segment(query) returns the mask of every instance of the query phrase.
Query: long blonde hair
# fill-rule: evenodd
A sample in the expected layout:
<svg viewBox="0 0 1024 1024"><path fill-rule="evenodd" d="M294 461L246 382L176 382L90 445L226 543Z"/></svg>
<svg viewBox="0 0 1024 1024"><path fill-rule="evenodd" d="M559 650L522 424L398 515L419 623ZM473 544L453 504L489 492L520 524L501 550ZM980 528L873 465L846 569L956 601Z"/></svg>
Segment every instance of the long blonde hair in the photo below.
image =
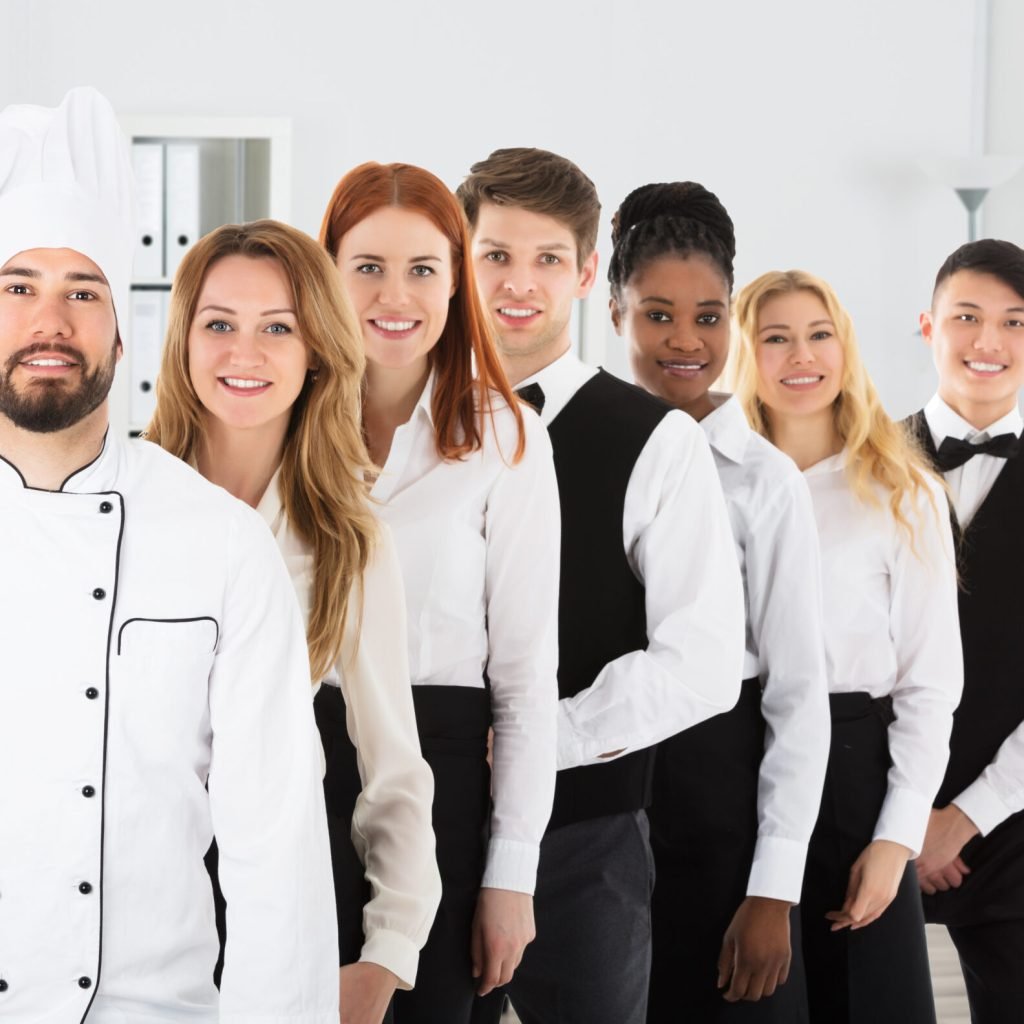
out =
<svg viewBox="0 0 1024 1024"><path fill-rule="evenodd" d="M756 358L759 313L766 302L780 295L802 291L810 293L823 303L833 324L844 355L844 366L839 393L833 405L834 426L848 451L846 470L852 491L865 504L880 506L875 484L888 491L890 511L899 525L905 529L913 543L914 528L904 513L906 499L916 499L923 488L935 510L935 503L927 482L935 477L916 441L886 414L861 358L851 318L828 283L802 270L766 272L741 290L735 304L738 341L732 348L729 370L730 382L754 430L771 440L770 422L758 393L759 377Z"/></svg>
<svg viewBox="0 0 1024 1024"><path fill-rule="evenodd" d="M299 333L312 354L317 370L309 375L293 407L280 467L279 488L288 523L313 551L314 583L306 637L314 682L321 679L340 653L352 587L361 583L378 529L369 505L365 473L372 466L361 431L361 392L364 364L361 332L341 288L335 268L324 250L305 234L277 221L262 220L242 225L226 225L205 236L185 255L175 276L166 339L156 391L156 411L145 436L180 458L194 462L203 434L206 411L193 387L189 366L188 339L202 286L212 265L230 255L274 259L288 277L293 294Z"/></svg>

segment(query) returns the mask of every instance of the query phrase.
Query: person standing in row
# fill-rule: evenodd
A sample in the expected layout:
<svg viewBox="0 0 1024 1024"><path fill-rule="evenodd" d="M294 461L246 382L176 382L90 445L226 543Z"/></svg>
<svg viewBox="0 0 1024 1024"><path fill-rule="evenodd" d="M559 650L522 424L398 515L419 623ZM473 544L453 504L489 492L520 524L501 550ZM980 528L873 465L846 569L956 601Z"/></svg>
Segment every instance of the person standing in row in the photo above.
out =
<svg viewBox="0 0 1024 1024"><path fill-rule="evenodd" d="M433 817L443 889L440 908L423 953L417 988L395 998L396 1022L468 1022L475 995L508 980L534 934L533 901L540 842L550 813L555 771L559 520L557 487L548 438L536 415L514 397L502 372L468 261L467 227L454 196L436 176L407 164L364 164L343 177L330 200L320 234L360 322L367 358L363 423L371 457L381 467L371 493L395 536L406 590L413 692L422 747L436 779ZM488 728L493 728L493 781L487 763Z"/></svg>
<svg viewBox="0 0 1024 1024"><path fill-rule="evenodd" d="M694 421L634 386L586 366L571 352L570 317L574 301L590 292L597 270L596 239L600 206L593 183L569 160L544 150L507 148L474 165L458 191L473 232L473 269L497 331L503 365L521 395L539 409L553 444L562 514L561 590L558 615L559 649L558 775L552 819L542 847L537 894L537 937L507 991L523 1023L639 1024L645 1020L650 962L650 906L653 870L645 808L650 802L655 743L735 705L744 657L742 589L722 493L707 443Z"/></svg>
<svg viewBox="0 0 1024 1024"><path fill-rule="evenodd" d="M735 369L735 390L753 427L794 459L810 486L821 548L825 643L832 719L832 740L820 813L810 842L801 903L803 944L811 1020L842 1024L924 1024L935 1020L922 911L912 859L922 847L930 808L948 759L948 739L962 683L953 547L942 487L902 429L887 417L858 353L851 319L827 283L802 271L768 272L744 288L736 301L740 336Z"/></svg>
<svg viewBox="0 0 1024 1024"><path fill-rule="evenodd" d="M1013 243L989 239L966 244L950 255L938 272L930 311L921 315L921 331L932 350L939 378L938 393L908 422L950 490L960 580L959 607L965 669L965 695L954 717L949 764L933 810L917 867L927 920L946 925L960 956L974 1024L1018 1024L1024 1011L1024 747L1024 688L1019 681L1024 652L1021 629L1024 613L1018 571L1024 563L1024 461L1019 454L1022 421L1017 402L1024 379L1024 251Z"/></svg>
<svg viewBox="0 0 1024 1024"><path fill-rule="evenodd" d="M338 1024L338 993L329 849L301 616L280 555L257 515L151 443L122 441L108 425L108 395L129 320L133 200L129 151L109 104L93 90L77 89L57 108L9 107L0 116L0 531L5 584L0 598L0 822L0 1018L6 1023L84 1021L94 1024L275 1020L301 1024ZM203 859L214 835L218 839L230 934L220 994L212 981L218 946L210 886Z"/></svg>
<svg viewBox="0 0 1024 1024"><path fill-rule="evenodd" d="M692 181L644 185L626 197L613 218L613 251L609 268L612 325L627 342L633 375L641 386L697 419L708 438L723 488L745 588L747 619L742 693L737 707L658 745L650 820L657 878L652 903L653 955L648 1023L767 1021L792 1024L808 1021L798 908L808 843L817 816L829 747L829 715L822 629L820 566L814 515L808 488L794 462L751 429L737 398L709 391L724 369L728 355L735 244L732 220L716 196Z"/></svg>
<svg viewBox="0 0 1024 1024"><path fill-rule="evenodd" d="M381 1024L396 987L411 988L441 890L429 814L434 784L418 745L405 642L404 597L396 552L388 529L375 520L368 501L369 458L361 435L360 396L364 364L361 338L329 258L311 237L273 220L225 226L209 233L187 253L176 275L154 416L146 435L257 510L272 531L289 570L305 617L313 681L327 683L315 707L327 764L327 803L338 919L342 1023Z"/></svg>

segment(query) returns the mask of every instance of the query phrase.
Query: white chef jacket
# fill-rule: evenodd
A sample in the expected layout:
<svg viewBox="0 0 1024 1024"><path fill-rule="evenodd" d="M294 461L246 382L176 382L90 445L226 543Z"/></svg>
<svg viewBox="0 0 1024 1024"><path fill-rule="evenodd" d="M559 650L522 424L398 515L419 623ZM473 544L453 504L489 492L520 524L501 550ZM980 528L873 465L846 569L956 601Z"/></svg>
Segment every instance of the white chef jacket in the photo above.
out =
<svg viewBox="0 0 1024 1024"><path fill-rule="evenodd" d="M767 730L758 788L758 835L746 894L799 903L807 847L818 813L830 745L830 718L823 635L820 560L814 513L806 483L794 462L751 429L737 399L731 396L699 422L712 448L726 501L744 583L747 606L747 636L743 678L759 677L763 688L761 707Z"/></svg>
<svg viewBox="0 0 1024 1024"><path fill-rule="evenodd" d="M983 835L987 835L1009 816L1024 810L1024 722L1002 742L995 758L975 780L952 801L969 817ZM958 522L965 528L986 498L1007 461L991 455L977 454L962 466L943 475L951 491ZM1017 407L982 431L978 431L952 410L939 396L935 394L925 409L925 417L937 448L947 436L978 443L1006 433L1021 434L1024 423Z"/></svg>
<svg viewBox="0 0 1024 1024"><path fill-rule="evenodd" d="M484 687L484 669L489 679L494 734L492 787L493 810L482 886L534 893L540 842L550 816L554 792L557 697L557 612L561 532L557 485L548 435L531 409L523 407L527 450L519 463L513 463L517 437L514 415L499 395L493 395L493 417L486 417L482 448L461 459L442 460L437 452L431 406L435 376L431 374L408 422L396 429L389 455L372 491L381 518L390 526L398 550L406 596L410 670L413 685Z"/></svg>
<svg viewBox="0 0 1024 1024"><path fill-rule="evenodd" d="M576 695L559 701L558 770L604 762L603 753L641 750L735 706L739 694L744 652L743 594L725 502L709 446L696 421L678 410L669 411L651 434L638 457L627 486L623 515L623 546L629 565L645 589L648 648L618 657L601 670L592 684ZM541 420L547 427L583 385L599 371L582 363L570 350L517 387L537 382L545 394Z"/></svg>
<svg viewBox="0 0 1024 1024"><path fill-rule="evenodd" d="M362 788L353 810L351 835L372 892L363 914L364 942L359 960L379 964L396 974L405 990L414 985L420 951L427 939L442 892L431 815L434 787L433 773L421 755L410 683L406 638L404 593L396 549L388 526L379 522L375 546L360 583L351 591L341 652L323 682L340 687L346 703L348 733L356 750ZM314 559L308 545L295 532L285 514L279 490L279 471L271 480L257 510L271 528L292 579L304 617L308 618L314 580Z"/></svg>
<svg viewBox="0 0 1024 1024"><path fill-rule="evenodd" d="M258 516L157 446L108 436L99 457L67 478L60 492L29 489L13 464L0 460L0 527L5 585L0 593L0 975L0 1018L7 1024L163 1024L167 1022L337 1024L337 936L329 851L304 633L295 595L272 538ZM215 834L220 848L219 876L227 902L227 951L220 995L211 981L218 948L210 881L202 859Z"/></svg>
<svg viewBox="0 0 1024 1024"><path fill-rule="evenodd" d="M864 691L877 698L891 695L895 717L888 730L890 757L887 792L872 837L901 843L916 854L920 851L934 798L946 769L953 715L963 688L963 662L960 638L955 560L945 492L935 479L914 499L905 499L903 512L914 527L913 545L890 511L888 493L877 484L878 507L861 502L848 485L845 450L804 470L814 505L821 551L826 656L830 693Z"/></svg>

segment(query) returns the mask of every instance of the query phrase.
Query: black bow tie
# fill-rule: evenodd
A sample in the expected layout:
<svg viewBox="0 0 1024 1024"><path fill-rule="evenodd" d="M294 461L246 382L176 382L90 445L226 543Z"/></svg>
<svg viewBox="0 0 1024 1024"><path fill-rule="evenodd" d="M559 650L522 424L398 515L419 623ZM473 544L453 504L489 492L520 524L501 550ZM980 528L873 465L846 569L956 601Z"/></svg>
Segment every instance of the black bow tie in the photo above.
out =
<svg viewBox="0 0 1024 1024"><path fill-rule="evenodd" d="M516 395L521 399L533 407L538 414L542 412L545 401L545 396L541 386L537 383L531 383L515 390Z"/></svg>
<svg viewBox="0 0 1024 1024"><path fill-rule="evenodd" d="M1007 433L993 437L984 442L976 444L952 437L946 437L937 450L937 465L942 472L947 472L963 465L975 455L985 454L1004 459L1009 459L1015 456L1019 449L1019 440L1015 434Z"/></svg>

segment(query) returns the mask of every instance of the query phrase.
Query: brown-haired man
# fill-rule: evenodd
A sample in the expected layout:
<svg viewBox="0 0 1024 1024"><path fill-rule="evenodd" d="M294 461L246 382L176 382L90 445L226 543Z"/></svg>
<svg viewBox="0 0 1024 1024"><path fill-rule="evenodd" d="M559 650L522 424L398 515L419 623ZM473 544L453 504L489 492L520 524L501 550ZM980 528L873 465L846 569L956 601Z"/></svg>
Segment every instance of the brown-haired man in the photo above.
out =
<svg viewBox="0 0 1024 1024"><path fill-rule="evenodd" d="M523 1024L639 1024L645 1020L650 956L650 894L654 879L644 808L649 801L654 744L731 707L737 699L744 644L743 596L729 523L711 453L695 422L633 386L583 364L571 351L570 320L573 303L590 293L597 271L596 243L600 206L594 185L572 161L540 149L502 149L475 165L458 191L473 232L472 260L482 300L493 317L505 370L523 398L536 406L551 434L560 493L563 526L559 626L559 771L552 819L542 845L535 902L537 932L508 988Z"/></svg>

